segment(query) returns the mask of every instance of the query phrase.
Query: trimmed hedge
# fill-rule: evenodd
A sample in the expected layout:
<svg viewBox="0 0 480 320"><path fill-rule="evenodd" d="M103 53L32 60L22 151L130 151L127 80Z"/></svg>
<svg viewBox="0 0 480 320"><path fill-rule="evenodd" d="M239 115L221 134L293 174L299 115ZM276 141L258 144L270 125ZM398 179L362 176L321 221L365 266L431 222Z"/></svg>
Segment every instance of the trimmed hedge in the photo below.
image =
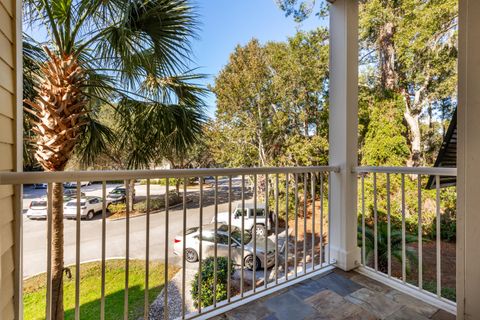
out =
<svg viewBox="0 0 480 320"><path fill-rule="evenodd" d="M201 308L213 305L214 289L214 257L208 257L202 261L202 270L201 277L202 281L201 286L200 297L198 290L198 281L199 273L197 272L191 284L191 292L195 307L198 307L200 303ZM227 299L227 284L228 278L232 276L234 272L234 267L228 275L228 259L224 257L217 257L217 269L216 276L217 274L216 290L215 294L217 302ZM233 266L233 260L230 264Z"/></svg>

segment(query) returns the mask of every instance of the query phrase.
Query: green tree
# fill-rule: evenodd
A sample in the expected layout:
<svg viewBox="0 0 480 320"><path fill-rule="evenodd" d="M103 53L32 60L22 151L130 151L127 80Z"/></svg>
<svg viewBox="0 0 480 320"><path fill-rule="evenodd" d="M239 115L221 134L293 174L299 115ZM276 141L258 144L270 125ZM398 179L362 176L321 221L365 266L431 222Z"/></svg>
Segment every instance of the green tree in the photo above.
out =
<svg viewBox="0 0 480 320"><path fill-rule="evenodd" d="M397 105L402 103L399 97L397 100L385 100L375 101L370 108L370 117L367 131L362 149L362 158L361 160L363 165L380 166L404 166L409 153L407 141L404 134L405 128L402 124L403 116Z"/></svg>
<svg viewBox="0 0 480 320"><path fill-rule="evenodd" d="M88 163L113 140L111 130L96 119L97 108L102 104L110 104L122 118L125 130L136 129L128 138L135 141L136 149L132 150L129 161L129 167L138 167L148 163L156 148L144 148L145 144L169 138L175 148L182 149L195 141L196 129L201 125L201 89L190 83L199 77L188 71L190 49L189 40L194 36L198 24L194 10L188 0L107 1L101 0L25 0L24 5L24 21L31 29L46 28L47 38L45 43L31 45L43 48L45 54L36 56L36 67L29 69L36 75L30 79L35 94L25 100L26 110L32 116L31 129L34 134L32 144L35 148L35 157L45 171L63 171L75 151L82 162ZM52 287L52 319L63 319L63 187L61 183L53 183ZM154 123L158 125L145 127L144 123ZM25 37L24 41L32 43L33 39Z"/></svg>
<svg viewBox="0 0 480 320"><path fill-rule="evenodd" d="M212 124L212 140L214 157L218 162L231 166L259 166L318 165L327 163L328 153L328 110L327 101L328 54L327 33L323 28L310 32L300 32L286 42L270 42L262 46L257 40L253 40L243 47L237 47L231 56L229 62L215 79L215 85L212 89L217 99L216 119Z"/></svg>
<svg viewBox="0 0 480 320"><path fill-rule="evenodd" d="M407 0L397 1L375 0L362 0L360 4L360 34L362 73L369 78L365 83L377 89L370 91L381 99L400 96L403 98L403 104L399 105L403 114L406 128L405 134L409 148L407 165L412 166L424 165L426 160L433 159L425 151L432 153L436 150L435 145L437 140L431 136L434 131L427 128L422 128L422 120L429 115L429 110L439 110L443 113L442 101L455 102L456 90L457 23L458 9L457 0ZM315 12L323 18L326 14L327 5L325 1L305 0L276 0L279 6L287 16L293 16L296 21L302 21ZM375 72L364 72L374 65Z"/></svg>

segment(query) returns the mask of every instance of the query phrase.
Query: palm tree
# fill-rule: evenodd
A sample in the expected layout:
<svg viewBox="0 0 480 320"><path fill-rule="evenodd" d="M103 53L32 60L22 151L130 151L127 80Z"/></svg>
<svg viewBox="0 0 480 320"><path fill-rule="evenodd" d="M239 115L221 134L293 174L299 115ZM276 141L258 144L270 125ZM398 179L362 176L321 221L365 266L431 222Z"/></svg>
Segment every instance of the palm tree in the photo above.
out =
<svg viewBox="0 0 480 320"><path fill-rule="evenodd" d="M146 166L157 154L159 148L144 148L146 143L167 141L180 152L194 143L202 125L202 97L203 89L191 83L200 77L187 67L190 62L190 39L195 36L198 23L194 9L187 0L24 0L24 23L31 29L44 28L47 32L46 42L36 43L30 37L24 36L25 45L32 49L29 62L36 66L29 69L32 92L25 96L25 110L29 115L32 134L29 143L35 148L35 158L46 171L63 171L73 153L77 152L83 162L88 163L113 140L111 130L96 119L96 110L100 104L110 105L124 120L125 130L137 129L130 137L138 141L129 160L130 167ZM63 208L62 201L63 187L61 183L54 183L52 187L53 194L52 227L52 319L63 319Z"/></svg>
<svg viewBox="0 0 480 320"><path fill-rule="evenodd" d="M386 223L378 223L377 228L377 241L378 263L378 268L381 272L386 273L388 272L388 227ZM397 229L391 229L391 257L401 263L402 261L402 231ZM371 227L365 226L365 256L367 263L373 261L375 252L374 242L375 243L374 231ZM410 271L411 265L416 263L417 259L417 254L415 250L410 247L406 246L405 250L406 254L406 270L408 274ZM406 234L405 239L406 244L417 242L417 237ZM362 241L362 227L358 225L357 240L361 247Z"/></svg>

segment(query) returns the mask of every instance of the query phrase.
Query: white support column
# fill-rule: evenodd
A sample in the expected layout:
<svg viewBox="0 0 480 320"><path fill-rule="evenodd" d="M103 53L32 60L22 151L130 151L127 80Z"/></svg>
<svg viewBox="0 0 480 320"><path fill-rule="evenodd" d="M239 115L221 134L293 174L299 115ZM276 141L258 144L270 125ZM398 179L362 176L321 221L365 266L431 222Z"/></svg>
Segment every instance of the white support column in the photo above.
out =
<svg viewBox="0 0 480 320"><path fill-rule="evenodd" d="M357 246L357 177L351 170L357 165L358 149L358 102L358 0L336 0L331 2L330 17L330 87L329 146L329 161L330 165L341 167L340 173L332 173L330 192L330 205L331 215L329 240L331 244L331 257L337 261L336 265L343 270L350 270L358 266L360 259L360 250Z"/></svg>
<svg viewBox="0 0 480 320"><path fill-rule="evenodd" d="M457 161L458 172L457 183L457 264L456 268L457 278L457 319L461 320L480 319L480 251L478 247L480 243L480 213L479 206L480 184L480 43L479 39L480 27L480 0L459 0L459 35L458 76L458 101L457 122L458 138Z"/></svg>

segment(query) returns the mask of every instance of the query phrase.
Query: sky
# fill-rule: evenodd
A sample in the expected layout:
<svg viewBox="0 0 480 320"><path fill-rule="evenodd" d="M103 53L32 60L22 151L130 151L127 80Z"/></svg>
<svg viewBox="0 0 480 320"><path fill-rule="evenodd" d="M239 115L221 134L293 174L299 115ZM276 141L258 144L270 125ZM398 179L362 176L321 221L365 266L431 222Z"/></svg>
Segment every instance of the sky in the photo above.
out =
<svg viewBox="0 0 480 320"><path fill-rule="evenodd" d="M277 6L274 0L197 0L198 12L202 23L199 38L192 43L194 58L200 72L209 75L203 84L213 84L215 75L224 67L237 44L243 45L253 38L257 39L262 43L269 41L283 41L295 34L298 29L307 31L317 28L321 23L317 17L313 16L300 25L294 22L292 17L287 17ZM215 109L215 97L210 93L206 99L209 117L213 117Z"/></svg>
<svg viewBox="0 0 480 320"><path fill-rule="evenodd" d="M198 67L198 73L206 74L207 78L200 84L206 85L213 84L215 75L224 67L237 44L244 45L254 37L262 43L270 41L285 41L289 36L293 36L299 29L306 31L314 29L321 25L321 21L314 15L299 25L293 21L293 17L288 17L279 9L274 0L192 0L197 9L197 13L201 22L198 38L192 41L193 59L192 67ZM215 97L210 92L205 100L208 116L213 118L215 110ZM27 33L38 40L45 39L45 30L33 30L25 29Z"/></svg>

